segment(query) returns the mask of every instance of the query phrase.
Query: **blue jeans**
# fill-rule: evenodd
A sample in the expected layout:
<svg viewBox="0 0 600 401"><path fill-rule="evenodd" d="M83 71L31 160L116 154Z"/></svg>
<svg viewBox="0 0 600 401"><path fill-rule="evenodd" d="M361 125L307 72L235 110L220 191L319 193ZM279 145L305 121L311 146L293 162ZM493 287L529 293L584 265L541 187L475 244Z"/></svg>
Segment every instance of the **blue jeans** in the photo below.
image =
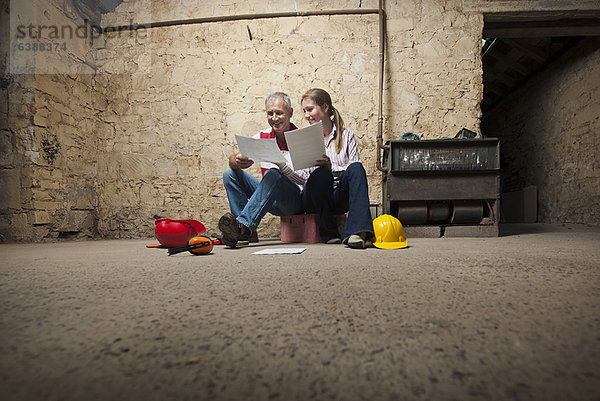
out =
<svg viewBox="0 0 600 401"><path fill-rule="evenodd" d="M231 213L236 216L237 220L249 228L251 232L255 231L261 220L268 212L278 216L302 213L302 197L300 188L277 169L273 168L266 171L261 180L243 170L237 170L227 169L223 174L223 181L229 202Z"/></svg>
<svg viewBox="0 0 600 401"><path fill-rule="evenodd" d="M368 239L374 235L369 205L368 187L365 169L360 162L350 164L343 174L337 187L333 188L334 181L332 172L327 167L320 167L313 172L306 183L303 198L304 209L308 213L316 213L320 215L320 224L319 228L321 237L324 241L339 236L333 215L338 214L348 213L343 240L345 244L351 235L366 232Z"/></svg>

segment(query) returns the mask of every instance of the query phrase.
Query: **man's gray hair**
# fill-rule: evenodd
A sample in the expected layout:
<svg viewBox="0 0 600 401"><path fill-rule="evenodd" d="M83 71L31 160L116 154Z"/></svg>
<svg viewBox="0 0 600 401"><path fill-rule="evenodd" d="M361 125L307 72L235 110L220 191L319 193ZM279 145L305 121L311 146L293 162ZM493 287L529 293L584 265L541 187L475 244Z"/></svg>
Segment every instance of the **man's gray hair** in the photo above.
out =
<svg viewBox="0 0 600 401"><path fill-rule="evenodd" d="M265 98L265 106L271 100L275 98L280 98L286 103L288 111L292 110L291 100L289 96L285 93L281 92L274 92L270 94Z"/></svg>

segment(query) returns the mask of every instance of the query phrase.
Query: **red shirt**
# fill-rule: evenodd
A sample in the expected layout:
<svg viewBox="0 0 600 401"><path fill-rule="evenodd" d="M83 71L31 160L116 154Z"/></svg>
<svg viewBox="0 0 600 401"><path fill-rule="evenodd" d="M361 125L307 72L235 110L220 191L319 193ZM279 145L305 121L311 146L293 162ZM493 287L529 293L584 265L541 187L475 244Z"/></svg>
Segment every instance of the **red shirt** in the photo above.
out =
<svg viewBox="0 0 600 401"><path fill-rule="evenodd" d="M260 131L258 135L259 135L259 138L264 139L269 139L276 138L276 136L272 127L271 128L264 130ZM286 141L281 145L278 144L280 150L285 151L289 151ZM292 123L290 123L290 131L294 130L298 128ZM261 167L261 172L263 176L267 169Z"/></svg>

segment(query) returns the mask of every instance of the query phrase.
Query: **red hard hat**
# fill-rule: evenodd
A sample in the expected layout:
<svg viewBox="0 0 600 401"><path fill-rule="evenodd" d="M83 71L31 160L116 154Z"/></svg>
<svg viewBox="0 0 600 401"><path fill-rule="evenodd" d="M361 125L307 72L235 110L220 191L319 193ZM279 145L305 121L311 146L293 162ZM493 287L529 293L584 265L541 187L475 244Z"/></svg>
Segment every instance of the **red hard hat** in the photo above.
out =
<svg viewBox="0 0 600 401"><path fill-rule="evenodd" d="M203 224L198 221L189 219L181 220L166 218L160 218L155 221L155 235L160 244L166 247L177 247L186 245L189 238L205 232L206 230Z"/></svg>

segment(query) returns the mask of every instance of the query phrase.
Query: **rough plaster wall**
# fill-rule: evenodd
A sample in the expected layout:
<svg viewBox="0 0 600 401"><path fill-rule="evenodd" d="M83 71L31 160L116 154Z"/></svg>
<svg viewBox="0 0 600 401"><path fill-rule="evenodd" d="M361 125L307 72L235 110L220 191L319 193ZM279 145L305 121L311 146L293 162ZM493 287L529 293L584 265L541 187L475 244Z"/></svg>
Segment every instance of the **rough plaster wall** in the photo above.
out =
<svg viewBox="0 0 600 401"><path fill-rule="evenodd" d="M32 195L33 207L37 214L42 214L42 220L34 221L34 225L41 225L47 229L49 238L62 237L92 237L96 235L97 219L96 215L97 199L96 189L97 163L96 154L98 129L101 125L96 116L96 107L104 108L108 101L102 92L102 84L95 75L85 74L72 76L60 74L36 76L35 108L32 113L36 145L39 154L33 170Z"/></svg>
<svg viewBox="0 0 600 401"><path fill-rule="evenodd" d="M34 128L29 125L29 105L33 103L34 95L33 91L34 75L23 75L13 79L6 76L2 90L2 117L0 153L0 239L7 240L34 237L36 228L27 222L34 212L31 202L32 169L28 167L27 158L35 157L31 149L34 149Z"/></svg>
<svg viewBox="0 0 600 401"><path fill-rule="evenodd" d="M540 222L580 223L598 226L600 221L600 127L600 40L596 38L587 38L553 64L504 103L486 115L482 127L487 136L500 136L505 178L505 192L530 185L538 186L538 216Z"/></svg>
<svg viewBox="0 0 600 401"><path fill-rule="evenodd" d="M371 200L381 201L381 173L376 170L376 151L379 45L377 15L278 18L224 22L149 29L136 32L114 32L89 44L78 44L68 57L76 66L98 70L30 76L10 75L11 85L2 94L8 98L7 123L2 126L2 147L11 149L3 160L1 184L12 189L2 202L1 229L13 239L38 240L48 237L97 234L107 237L136 237L153 235L153 215L200 219L212 233L220 216L228 207L221 179L227 156L236 150L234 134L250 135L267 126L264 111L264 95L278 89L290 93L296 113L293 120L298 126L305 126L298 100L308 87L322 87L330 92L347 125L355 130L369 179ZM384 139L398 139L403 132L414 131L426 138L451 137L462 127L478 131L481 89L480 45L481 13L462 13L462 1L398 0L386 2L388 32L384 110ZM294 1L178 1L125 0L114 12L105 16L103 26L225 15L284 11L377 8L377 0L327 2L316 0ZM36 7L54 21L81 21L69 0L39 0ZM259 230L262 237L278 236L278 219L266 218Z"/></svg>
<svg viewBox="0 0 600 401"><path fill-rule="evenodd" d="M44 59L45 53L28 53L36 56L33 60L35 70L45 72L38 74L9 73L9 63L3 64L3 84L2 135L1 139L2 157L0 164L0 235L7 240L39 240L45 238L70 237L92 237L96 235L96 216L97 196L95 190L97 142L96 133L102 124L95 116L97 107L105 107L107 100L88 62L90 46L84 40L68 41L67 50L59 61ZM81 18L63 0L36 1L32 6L34 22L41 25L60 26L83 23ZM3 26L9 27L8 7L3 10ZM3 55L8 62L7 49L3 48ZM8 39L8 31L2 31L3 38ZM54 57L60 53L47 53Z"/></svg>
<svg viewBox="0 0 600 401"><path fill-rule="evenodd" d="M381 175L375 168L377 121L378 15L303 17L251 20L150 29L136 35L114 35L98 53L99 72L109 74L108 98L112 99L104 116L115 128L115 137L107 140L101 150L105 160L100 171L99 230L106 236L152 234L152 214L183 218L198 218L213 232L219 217L228 207L221 179L227 156L236 151L234 134L250 135L267 126L264 111L264 95L281 89L291 95L296 113L292 121L305 127L299 104L300 95L310 87L322 87L330 92L346 123L357 135L361 156L368 172L371 200L380 201ZM387 5L389 34L385 108L386 138L397 138L406 131L418 132L425 138L453 136L462 126L478 131L479 101L481 95L480 44L481 15L462 15L460 1L389 1ZM346 1L333 6L319 1L256 2L242 1L221 2L187 1L173 7L171 2L126 1L102 21L106 26L222 15L285 11L377 7L377 1ZM261 236L278 236L278 219L267 217L258 229Z"/></svg>
<svg viewBox="0 0 600 401"><path fill-rule="evenodd" d="M481 68L481 35L484 19L480 13L464 13L461 1L387 1L387 51L385 95L385 135L396 140L406 131L418 133L423 139L453 137L462 127L479 132L480 104L483 90Z"/></svg>
<svg viewBox="0 0 600 401"><path fill-rule="evenodd" d="M369 179L371 199L380 200L381 176L375 167L377 119L378 16L374 15L250 20L152 29L130 33L113 33L90 44L86 40L72 44L58 71L50 69L54 64L37 60L46 75L9 74L7 66L7 41L2 40L2 76L0 88L0 235L9 240L36 240L66 236L134 237L152 235L152 214L199 218L214 232L218 217L228 208L220 177L227 155L235 151L234 133L250 135L264 126L263 96L274 89L288 91L296 104L295 123L305 126L297 103L300 95L312 85L329 90L347 122L356 132ZM395 139L408 130L427 138L452 137L462 126L479 132L479 103L482 93L480 47L483 11L528 10L530 2L482 2L471 0L386 0L387 22L384 139ZM376 0L326 2L317 0L255 1L179 1L125 0L114 13L105 16L104 25L140 23L210 16L266 12L378 7ZM70 0L36 0L39 22L80 24L82 20ZM567 196L591 181L591 196L597 209L597 161L585 152L595 172L565 188ZM268 219L261 227L261 236L277 236L277 219ZM577 143L597 150L597 135L587 135ZM562 7L596 7L592 2L562 2ZM4 39L8 30L7 7L3 7L1 28ZM534 8L557 8L536 1ZM598 122L591 117L574 125L584 127L587 121Z"/></svg>
<svg viewBox="0 0 600 401"><path fill-rule="evenodd" d="M101 229L113 232L118 225L125 227L131 225L148 233L153 229L151 215L199 219L212 231L216 231L216 221L228 208L221 177L228 155L235 151L235 134L251 135L267 125L264 110L264 95L276 90L283 90L291 94L296 112L293 122L305 126L298 102L301 94L312 85L330 89L348 125L355 129L364 155L368 155L376 128L375 108L377 77L377 15L359 17L287 18L181 26L148 30L144 39L125 37L106 40L106 50L99 53L107 60L103 67L107 73L119 72L120 65L114 65L111 56L118 52L136 61L127 74L111 75L109 98L125 100L114 113L117 138L107 143L107 160L115 159L116 175L108 171L100 179L103 188L100 207ZM194 12L182 13L185 7L163 9L163 4L153 3L151 19L160 20L228 14L231 8L204 10L202 2ZM278 219L268 217L260 227L261 236L278 236ZM354 94L353 102L361 111L346 106L348 98L336 97L337 92ZM126 15L140 3L122 4L118 11ZM337 51L341 42L348 50ZM102 226L103 221L112 223L112 227ZM168 10L180 10L177 15ZM371 166L371 175L376 175Z"/></svg>

